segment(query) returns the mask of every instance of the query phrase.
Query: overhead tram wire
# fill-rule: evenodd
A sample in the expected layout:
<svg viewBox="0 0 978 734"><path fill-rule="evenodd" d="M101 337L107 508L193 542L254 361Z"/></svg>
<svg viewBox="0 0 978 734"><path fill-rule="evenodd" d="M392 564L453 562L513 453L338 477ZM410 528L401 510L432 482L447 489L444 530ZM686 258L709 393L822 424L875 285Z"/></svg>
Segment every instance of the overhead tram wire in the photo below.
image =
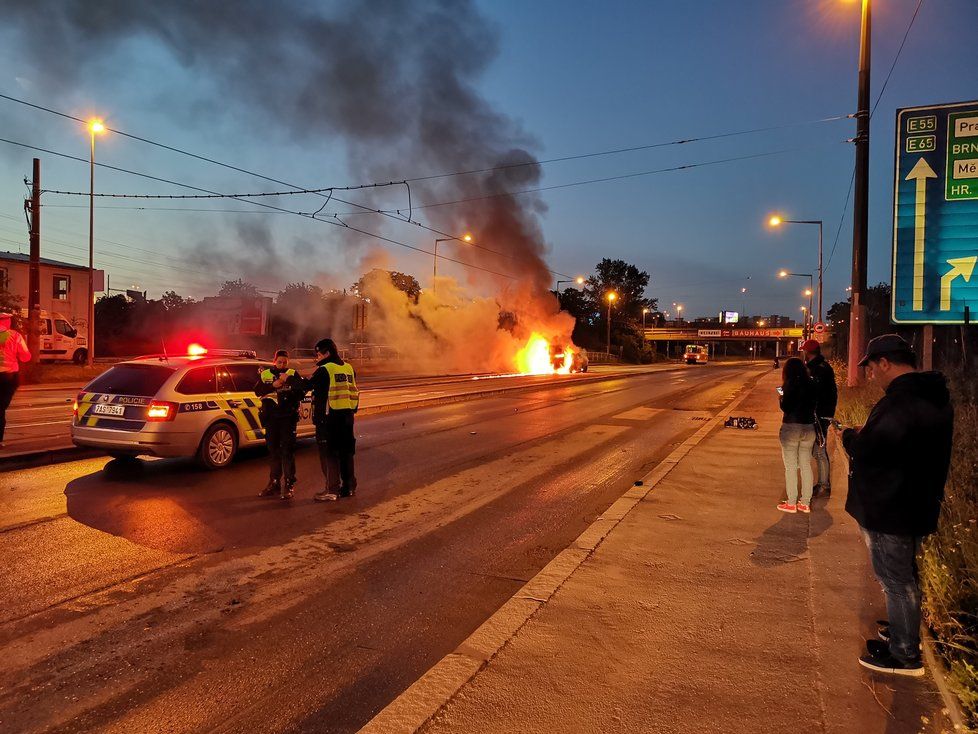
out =
<svg viewBox="0 0 978 734"><path fill-rule="evenodd" d="M809 121L717 134L653 144L544 160L511 164L490 168L422 176L391 183L403 183L408 186L408 194L410 199L409 182L492 171L522 166L586 158L696 142L777 130L850 118L852 114L827 117ZM125 132L109 128L110 132L232 170L301 190L303 187L220 161ZM399 210L387 211L379 210L334 196L331 192L331 197L350 206L354 206L366 213L379 214L397 221L410 223L438 235L460 241L459 237L416 221L410 215L405 219ZM1 98L79 122L85 122L72 115L0 93ZM502 253L469 240L470 246L506 257L518 258L507 253ZM572 276L547 269L552 274L565 277ZM326 197L322 192L317 195Z"/></svg>
<svg viewBox="0 0 978 734"><path fill-rule="evenodd" d="M240 202L306 218L316 221L348 229L368 237L409 249L427 255L433 255L434 253L415 246L355 227L339 220L326 219L257 201L250 201L236 197L229 197ZM210 190L133 171L97 162L94 165L112 170L210 194L219 193ZM87 160L71 155L11 140L0 138L2 142L89 164ZM468 268L485 272L518 281L517 276L461 261L441 254L441 260L455 263Z"/></svg>

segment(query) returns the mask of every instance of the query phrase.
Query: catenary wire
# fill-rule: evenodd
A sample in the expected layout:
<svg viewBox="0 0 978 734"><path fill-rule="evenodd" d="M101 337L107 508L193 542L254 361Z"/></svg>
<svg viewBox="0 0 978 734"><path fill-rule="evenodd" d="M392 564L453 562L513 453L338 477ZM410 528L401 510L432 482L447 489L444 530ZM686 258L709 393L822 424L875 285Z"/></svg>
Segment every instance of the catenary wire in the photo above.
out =
<svg viewBox="0 0 978 734"><path fill-rule="evenodd" d="M526 165L532 165L600 156L716 139L839 120L849 118L852 114L832 116L809 121L730 132L653 144L537 161L506 165L498 167L419 177L391 183L404 183L407 187L410 202L411 191L408 182L472 173L486 172ZM301 191L303 187L210 158L108 127L111 132L233 170L297 189ZM322 191L330 190L330 196L350 206L354 206L364 213L378 214L402 222L407 222L444 237L460 241L460 237L447 233L415 220L410 214L405 220L400 210L379 210L334 196L332 190L324 189L316 195L325 196ZM1 98L54 114L65 118L84 123L81 118L0 93ZM468 246L515 259L520 257L507 253L503 253L484 246L469 239ZM548 269L553 275L570 277L566 274Z"/></svg>

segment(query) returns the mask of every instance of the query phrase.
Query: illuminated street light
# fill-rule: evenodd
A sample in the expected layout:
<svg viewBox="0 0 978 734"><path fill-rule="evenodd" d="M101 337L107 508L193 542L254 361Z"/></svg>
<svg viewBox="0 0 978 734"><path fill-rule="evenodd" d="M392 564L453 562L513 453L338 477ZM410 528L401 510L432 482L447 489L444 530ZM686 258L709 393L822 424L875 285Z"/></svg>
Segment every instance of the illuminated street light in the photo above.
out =
<svg viewBox="0 0 978 734"><path fill-rule="evenodd" d="M578 276L572 280L557 280L556 286L556 290L559 292L561 284L574 282L579 285L583 285L586 279L582 276Z"/></svg>
<svg viewBox="0 0 978 734"><path fill-rule="evenodd" d="M438 244L441 242L456 241L462 241L467 243L471 242L473 238L470 233L466 233L460 237L451 237L435 239L434 241L433 260L433 274L432 291L436 292L437 270Z"/></svg>
<svg viewBox="0 0 978 734"><path fill-rule="evenodd" d="M94 318L94 302L95 298L94 283L94 177L95 155L95 136L105 133L106 129L101 119L94 118L88 121L87 127L90 135L90 194L89 249L88 298L87 320L88 324L88 341L86 365L93 368L94 362L95 339Z"/></svg>
<svg viewBox="0 0 978 734"><path fill-rule="evenodd" d="M608 302L607 332L607 352L610 357L611 335L611 315L612 305L618 295L612 291L607 293L606 297Z"/></svg>
<svg viewBox="0 0 978 734"><path fill-rule="evenodd" d="M769 219L769 224L773 229L783 224L805 224L818 226L818 310L819 320L821 320L823 315L823 301L822 297L823 289L823 220L797 220L785 219L778 215L772 215Z"/></svg>
<svg viewBox="0 0 978 734"><path fill-rule="evenodd" d="M646 326L646 316L649 312L649 308L643 308L642 311L642 320L643 336L643 340L644 338L644 333Z"/></svg>

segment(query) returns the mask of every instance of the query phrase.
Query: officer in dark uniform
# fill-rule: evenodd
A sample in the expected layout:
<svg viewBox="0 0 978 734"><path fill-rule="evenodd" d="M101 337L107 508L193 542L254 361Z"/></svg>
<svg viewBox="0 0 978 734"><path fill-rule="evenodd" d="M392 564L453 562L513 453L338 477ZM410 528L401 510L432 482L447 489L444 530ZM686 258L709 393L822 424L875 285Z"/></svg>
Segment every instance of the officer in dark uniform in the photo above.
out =
<svg viewBox="0 0 978 734"><path fill-rule="evenodd" d="M313 391L312 407L321 464L326 483L325 490L314 495L316 501L334 501L340 498L354 496L356 489L354 462L356 440L354 433L354 417L359 407L359 395L353 367L340 357L335 343L330 339L322 339L316 345L317 368L305 384Z"/></svg>
<svg viewBox="0 0 978 734"><path fill-rule="evenodd" d="M296 482L294 454L300 403L305 394L304 382L294 369L288 368L289 356L287 351L281 349L275 353L274 365L262 371L254 390L257 396L262 397L260 414L269 453L270 476L268 484L258 496L269 497L278 493L282 500L292 499Z"/></svg>

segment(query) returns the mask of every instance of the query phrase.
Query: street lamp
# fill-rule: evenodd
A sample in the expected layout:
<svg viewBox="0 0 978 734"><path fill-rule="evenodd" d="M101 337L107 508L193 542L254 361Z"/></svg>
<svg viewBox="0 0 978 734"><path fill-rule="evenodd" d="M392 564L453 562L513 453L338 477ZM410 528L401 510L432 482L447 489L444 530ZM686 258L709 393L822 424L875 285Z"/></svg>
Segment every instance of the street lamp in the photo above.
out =
<svg viewBox="0 0 978 734"><path fill-rule="evenodd" d="M94 362L95 338L94 309L94 194L95 136L103 133L106 129L101 119L91 119L87 125L90 135L90 178L89 257L88 290L88 307L87 311L88 331L88 343L86 365L93 368Z"/></svg>
<svg viewBox="0 0 978 734"><path fill-rule="evenodd" d="M453 237L434 239L433 266L433 279L432 288L433 292L436 291L437 271L438 243L442 242L455 241L462 241L468 243L472 241L472 234L467 233L460 237Z"/></svg>
<svg viewBox="0 0 978 734"><path fill-rule="evenodd" d="M818 226L818 316L820 322L823 317L823 220L796 220L784 219L779 216L775 215L770 217L769 224L772 228L778 227L782 224L806 224Z"/></svg>
<svg viewBox="0 0 978 734"><path fill-rule="evenodd" d="M579 285L582 285L585 281L584 276L579 276L574 279L570 280L556 280L556 290L559 291L561 283L569 283L574 282Z"/></svg>
<svg viewBox="0 0 978 734"><path fill-rule="evenodd" d="M777 275L781 278L785 278L790 276L799 277L807 277L809 280L809 288L804 291L804 295L809 296L809 312L811 312L811 305L813 289L814 287L813 274L799 273L790 272L782 269Z"/></svg>
<svg viewBox="0 0 978 734"><path fill-rule="evenodd" d="M614 291L607 293L606 297L608 304L607 331L607 352L610 357L611 351L610 352L611 341L611 311L613 302L617 299L617 295Z"/></svg>
<svg viewBox="0 0 978 734"><path fill-rule="evenodd" d="M682 326L682 312L684 308L682 304L677 304L676 307L677 312L677 316L679 323L680 329Z"/></svg>

